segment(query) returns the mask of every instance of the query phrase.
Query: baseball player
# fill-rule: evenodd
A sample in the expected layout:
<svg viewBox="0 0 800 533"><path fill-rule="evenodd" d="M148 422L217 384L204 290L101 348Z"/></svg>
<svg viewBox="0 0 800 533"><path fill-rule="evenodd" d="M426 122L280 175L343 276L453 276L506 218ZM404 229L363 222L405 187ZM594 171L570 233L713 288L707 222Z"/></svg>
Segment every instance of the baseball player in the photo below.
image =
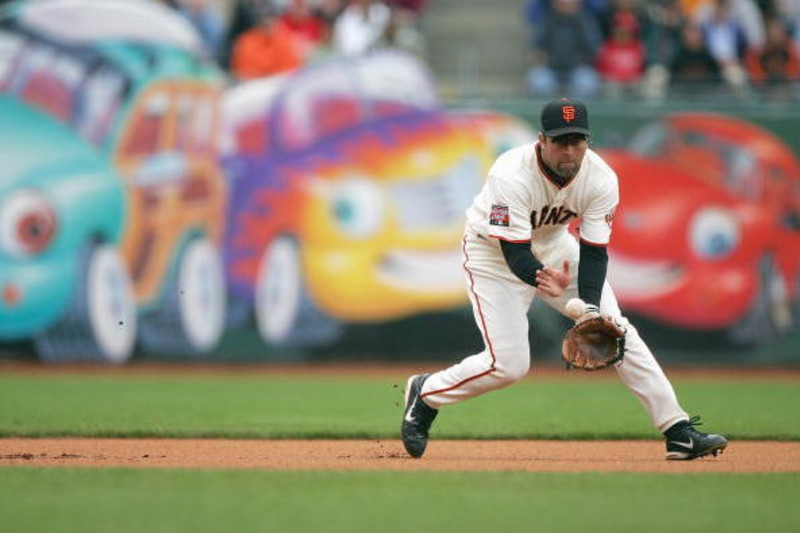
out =
<svg viewBox="0 0 800 533"><path fill-rule="evenodd" d="M687 460L721 452L728 444L723 436L698 432L699 417L690 418L679 405L672 386L637 330L622 316L615 295L606 281L607 251L614 213L619 200L617 176L598 154L588 148L589 120L585 104L577 100L563 99L550 102L542 109L539 141L509 150L500 156L489 171L488 180L468 210L463 245L465 279L475 319L484 341L484 350L432 375L414 375L408 379L401 433L405 448L412 457L421 457L425 451L431 426L440 408L513 384L527 374L530 364L527 311L535 295L564 315L566 302L578 296L587 304L582 320L600 313L609 315L626 328L624 359L615 365L618 376L645 407L654 426L666 436L666 459ZM576 240L568 231L569 223L580 218L580 240Z"/></svg>

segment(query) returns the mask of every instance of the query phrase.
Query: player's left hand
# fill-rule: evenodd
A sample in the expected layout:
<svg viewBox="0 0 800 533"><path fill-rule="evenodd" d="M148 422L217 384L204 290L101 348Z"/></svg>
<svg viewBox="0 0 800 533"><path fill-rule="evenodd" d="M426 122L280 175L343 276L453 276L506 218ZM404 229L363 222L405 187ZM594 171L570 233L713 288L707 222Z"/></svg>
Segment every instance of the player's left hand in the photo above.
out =
<svg viewBox="0 0 800 533"><path fill-rule="evenodd" d="M568 368L573 367L589 371L601 369L618 362L623 359L625 352L625 341L626 331L623 325L611 317L593 313L597 316L578 322L567 333L562 344L562 357L568 363Z"/></svg>
<svg viewBox="0 0 800 533"><path fill-rule="evenodd" d="M564 260L562 270L558 270L554 268L546 266L538 271L536 277L537 286L539 290L552 297L557 297L562 294L569 284L570 278L570 264L568 260Z"/></svg>

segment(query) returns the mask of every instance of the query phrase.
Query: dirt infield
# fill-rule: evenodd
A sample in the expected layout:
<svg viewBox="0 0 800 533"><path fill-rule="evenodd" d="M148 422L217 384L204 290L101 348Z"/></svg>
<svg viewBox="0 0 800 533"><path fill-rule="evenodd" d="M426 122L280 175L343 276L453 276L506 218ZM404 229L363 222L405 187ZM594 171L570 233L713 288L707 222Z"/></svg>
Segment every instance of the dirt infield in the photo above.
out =
<svg viewBox="0 0 800 533"><path fill-rule="evenodd" d="M203 468L284 470L386 470L576 472L582 471L637 472L800 472L800 442L736 441L721 455L688 462L663 460L664 444L657 441L432 441L425 457L419 460L408 457L397 440L229 440L221 439L187 440L179 439L10 439L0 439L0 466L23 465L47 467L72 466L92 467Z"/></svg>
<svg viewBox="0 0 800 533"><path fill-rule="evenodd" d="M723 455L688 462L664 460L664 441L556 441L494 440L476 441L432 440L424 459L418 460L408 457L399 440L282 440L184 439L0 438L0 466L26 465L40 467L82 466L87 467L202 468L286 470L382 470L575 472L579 471L680 472L800 472L800 442L733 441ZM173 365L142 363L119 367L88 365L46 365L0 361L0 374L20 374L183 375L225 374L270 375L346 375L355 378L381 376L391 379L420 370L410 365L206 365ZM800 369L742 368L670 369L670 374L685 379L711 379L716 378L773 381L798 380ZM538 367L528 379L557 378L566 375L562 367ZM588 376L574 373L568 377L579 380L616 379L612 374Z"/></svg>
<svg viewBox="0 0 800 533"><path fill-rule="evenodd" d="M134 375L183 376L213 375L218 376L232 375L265 376L345 376L353 378L395 378L421 372L433 372L442 368L443 363L378 363L374 362L352 363L304 363L300 364L254 363L155 362L137 361L121 366L86 363L61 363L46 365L33 361L0 360L0 375L71 375L130 376ZM671 379L696 380L716 379L752 381L800 381L800 367L771 367L762 365L753 367L737 366L673 366L666 369ZM561 363L537 364L525 379L530 380L567 378L573 381L617 380L616 374L609 369L595 373L567 372Z"/></svg>

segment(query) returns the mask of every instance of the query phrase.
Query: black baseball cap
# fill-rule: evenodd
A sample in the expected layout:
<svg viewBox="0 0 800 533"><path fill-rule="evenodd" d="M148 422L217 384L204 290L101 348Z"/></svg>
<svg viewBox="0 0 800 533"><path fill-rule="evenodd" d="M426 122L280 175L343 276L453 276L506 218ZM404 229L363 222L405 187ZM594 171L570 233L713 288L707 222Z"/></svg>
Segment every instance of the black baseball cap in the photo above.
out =
<svg viewBox="0 0 800 533"><path fill-rule="evenodd" d="M541 113L541 121L542 133L546 136L551 138L573 133L577 133L590 136L588 114L586 106L582 101L574 99L563 98L558 100L551 101L544 106Z"/></svg>

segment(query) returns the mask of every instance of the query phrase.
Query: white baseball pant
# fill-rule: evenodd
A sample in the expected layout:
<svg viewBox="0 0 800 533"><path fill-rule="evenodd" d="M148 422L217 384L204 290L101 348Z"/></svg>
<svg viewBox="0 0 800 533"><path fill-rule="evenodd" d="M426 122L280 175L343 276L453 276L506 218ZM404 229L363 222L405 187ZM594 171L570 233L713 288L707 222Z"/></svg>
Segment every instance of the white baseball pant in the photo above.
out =
<svg viewBox="0 0 800 533"><path fill-rule="evenodd" d="M530 368L530 350L528 338L528 311L537 290L517 278L510 270L495 239L486 238L467 231L463 241L463 249L465 277L475 319L483 338L485 347L482 352L468 357L453 366L431 375L424 384L421 395L424 401L434 409L463 401L487 392L508 386L524 377ZM634 327L622 315L611 287L606 283L603 289L600 305L601 312L619 319L627 328L625 358L614 366L620 379L642 403L656 428L661 432L675 423L689 418L679 405L674 390L655 358ZM553 298L541 293L537 297L564 315L566 302L578 295L577 283L579 246L573 237L566 233L557 240L551 252L539 259L549 266L560 269L564 259L570 259L571 283L560 297Z"/></svg>

